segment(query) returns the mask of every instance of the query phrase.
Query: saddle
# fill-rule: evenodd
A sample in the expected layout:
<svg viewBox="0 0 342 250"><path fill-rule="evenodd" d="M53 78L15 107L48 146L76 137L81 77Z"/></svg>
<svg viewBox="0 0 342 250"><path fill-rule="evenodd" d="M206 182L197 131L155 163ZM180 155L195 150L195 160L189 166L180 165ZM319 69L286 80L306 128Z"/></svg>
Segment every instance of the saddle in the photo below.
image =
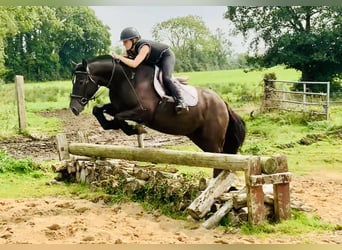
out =
<svg viewBox="0 0 342 250"><path fill-rule="evenodd" d="M173 77L172 79L173 83L177 85L184 100L187 106L196 106L198 102L198 93L195 87L186 84L188 79L187 77ZM156 91L163 101L168 102L175 102L174 98L168 94L168 93L163 83L162 76L162 71L158 68L160 67L155 66L154 82L153 84Z"/></svg>

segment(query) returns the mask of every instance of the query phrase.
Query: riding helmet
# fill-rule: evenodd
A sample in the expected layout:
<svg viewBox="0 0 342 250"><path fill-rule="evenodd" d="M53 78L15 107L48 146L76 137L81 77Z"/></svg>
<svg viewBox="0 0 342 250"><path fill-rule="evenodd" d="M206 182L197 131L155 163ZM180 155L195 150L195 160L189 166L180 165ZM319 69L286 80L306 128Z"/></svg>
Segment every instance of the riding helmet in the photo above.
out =
<svg viewBox="0 0 342 250"><path fill-rule="evenodd" d="M133 27L128 27L124 29L123 29L120 35L120 40L122 41L131 39L136 38L140 38L140 35L138 31Z"/></svg>

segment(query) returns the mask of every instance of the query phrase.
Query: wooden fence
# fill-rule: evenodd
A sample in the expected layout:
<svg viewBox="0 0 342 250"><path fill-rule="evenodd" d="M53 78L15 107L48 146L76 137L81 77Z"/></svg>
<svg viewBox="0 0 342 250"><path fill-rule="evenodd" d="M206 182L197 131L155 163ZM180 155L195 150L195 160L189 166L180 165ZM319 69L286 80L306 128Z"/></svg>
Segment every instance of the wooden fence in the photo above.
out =
<svg viewBox="0 0 342 250"><path fill-rule="evenodd" d="M16 92L17 108L18 114L19 128L19 132L22 133L26 128L26 116L24 88L24 77L20 75L16 75L15 80L15 88Z"/></svg>
<svg viewBox="0 0 342 250"><path fill-rule="evenodd" d="M323 115L327 120L329 117L329 104L330 82L322 82L292 81L273 80L269 79L264 79L264 98L262 106L262 111L266 111L272 109L277 109L291 111L296 111L318 115ZM325 92L314 92L310 90L312 85L326 85ZM290 88L293 84L302 85L302 91L291 91Z"/></svg>
<svg viewBox="0 0 342 250"><path fill-rule="evenodd" d="M110 145L102 145L87 143L68 143L65 134L61 134L56 136L57 142L57 148L59 155L61 161L70 159L70 155L83 156L96 158L125 159L125 160L160 163L178 164L195 167L201 167L214 168L232 171L243 171L245 175L245 179L247 194L248 218L250 223L257 224L263 220L265 215L264 201L263 184L273 184L275 216L277 220L286 219L290 217L290 198L289 183L291 179L291 175L288 171L287 161L285 156L281 155L277 155L270 157L250 156L231 154L226 154L202 152L194 152L163 149L129 147ZM191 207L187 210L191 213Z"/></svg>

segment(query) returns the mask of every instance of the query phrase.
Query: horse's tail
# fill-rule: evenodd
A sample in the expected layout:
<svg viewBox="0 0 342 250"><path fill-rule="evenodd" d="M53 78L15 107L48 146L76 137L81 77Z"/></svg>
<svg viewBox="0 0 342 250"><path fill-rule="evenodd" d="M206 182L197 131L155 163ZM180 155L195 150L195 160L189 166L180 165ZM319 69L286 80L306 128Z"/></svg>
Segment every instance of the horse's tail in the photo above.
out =
<svg viewBox="0 0 342 250"><path fill-rule="evenodd" d="M223 148L223 153L231 154L235 154L239 151L238 150L242 145L245 139L246 132L245 123L240 116L233 111L228 105L226 102L227 109L229 114L229 121L228 126L226 131L225 142Z"/></svg>

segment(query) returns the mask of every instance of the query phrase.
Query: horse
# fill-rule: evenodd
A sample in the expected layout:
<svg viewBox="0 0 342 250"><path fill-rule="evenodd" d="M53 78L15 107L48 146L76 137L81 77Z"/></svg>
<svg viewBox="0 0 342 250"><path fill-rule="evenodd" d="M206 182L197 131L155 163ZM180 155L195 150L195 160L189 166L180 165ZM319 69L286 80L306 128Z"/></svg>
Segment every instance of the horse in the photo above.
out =
<svg viewBox="0 0 342 250"><path fill-rule="evenodd" d="M156 67L142 63L135 69L131 68L109 55L90 58L74 64L72 82L73 86L69 106L74 115L79 115L89 101L93 99L100 86L106 86L109 90L110 103L93 107L92 112L104 130L114 130L121 129L126 135L140 134L146 132L142 125L166 134L186 136L196 145L205 152L236 154L244 141L246 132L245 123L241 117L231 109L227 103L214 91L205 87L193 87L198 99L196 105L189 106L188 110L180 114L176 114L174 102L165 100L155 91L154 84ZM213 178L223 170L213 169ZM107 119L105 114L109 115L114 118ZM138 125L135 125L127 121L134 121ZM180 84L175 77L173 80Z"/></svg>

